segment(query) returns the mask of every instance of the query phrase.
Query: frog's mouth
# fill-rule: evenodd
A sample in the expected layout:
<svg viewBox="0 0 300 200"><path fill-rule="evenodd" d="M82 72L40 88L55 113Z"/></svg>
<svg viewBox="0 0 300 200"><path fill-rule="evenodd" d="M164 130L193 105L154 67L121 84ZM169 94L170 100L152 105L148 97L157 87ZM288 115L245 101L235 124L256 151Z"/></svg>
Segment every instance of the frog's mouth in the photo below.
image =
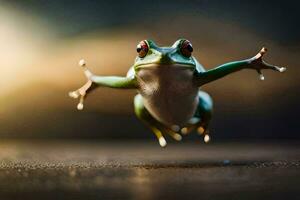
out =
<svg viewBox="0 0 300 200"><path fill-rule="evenodd" d="M164 68L170 67L171 68L175 68L188 69L192 70L195 69L195 66L191 64L183 64L179 63L173 64L164 64L154 63L151 63L147 64L143 64L136 66L137 71L138 70L143 69L152 69L161 67Z"/></svg>

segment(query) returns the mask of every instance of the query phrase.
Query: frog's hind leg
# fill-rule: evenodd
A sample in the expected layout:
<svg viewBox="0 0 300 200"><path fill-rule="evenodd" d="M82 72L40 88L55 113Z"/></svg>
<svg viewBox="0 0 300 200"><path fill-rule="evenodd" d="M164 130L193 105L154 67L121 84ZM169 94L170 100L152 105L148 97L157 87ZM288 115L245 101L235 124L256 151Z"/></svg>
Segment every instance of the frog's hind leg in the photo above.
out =
<svg viewBox="0 0 300 200"><path fill-rule="evenodd" d="M161 130L159 130L158 125L156 121L150 114L146 109L143 103L143 100L141 95L139 94L135 96L134 101L134 108L136 116L149 127L156 136L159 141L159 143L161 147L165 147L167 143L165 139L162 134Z"/></svg>
<svg viewBox="0 0 300 200"><path fill-rule="evenodd" d="M182 128L181 132L184 134L187 134L196 129L197 129L197 131L200 135L204 135L204 140L208 142L209 141L209 137L208 133L209 133L208 127L211 120L213 108L213 103L211 97L206 92L200 91L199 90L198 95L199 100L198 105L196 111L192 119L191 119L186 127Z"/></svg>
<svg viewBox="0 0 300 200"><path fill-rule="evenodd" d="M149 127L156 136L158 138L160 146L163 147L165 147L167 143L163 135L163 133L167 133L168 134L173 138L178 141L179 141L182 139L181 135L168 128L153 118L146 108L145 107L143 103L143 99L141 95L139 94L135 96L134 101L134 108L136 116Z"/></svg>
<svg viewBox="0 0 300 200"><path fill-rule="evenodd" d="M210 121L211 121L213 109L213 103L212 99L208 93L201 91L199 91L198 94L199 100L197 109L195 115L196 118L197 116L200 120L198 124L197 131L200 134L208 134L209 130L208 129Z"/></svg>

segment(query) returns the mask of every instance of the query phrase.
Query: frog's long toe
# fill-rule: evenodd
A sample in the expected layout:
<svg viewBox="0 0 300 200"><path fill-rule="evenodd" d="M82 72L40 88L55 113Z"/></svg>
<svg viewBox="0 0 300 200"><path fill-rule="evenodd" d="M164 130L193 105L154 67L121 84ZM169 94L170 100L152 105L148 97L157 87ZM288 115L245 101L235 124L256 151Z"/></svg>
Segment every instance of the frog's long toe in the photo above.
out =
<svg viewBox="0 0 300 200"><path fill-rule="evenodd" d="M257 70L257 71L259 75L259 78L262 82L265 78L264 76L261 71L262 70Z"/></svg>
<svg viewBox="0 0 300 200"><path fill-rule="evenodd" d="M176 133L173 135L173 138L178 141L181 141L182 140L182 136L180 134Z"/></svg>
<svg viewBox="0 0 300 200"><path fill-rule="evenodd" d="M79 110L83 110L84 106L83 101L84 103L84 95L81 95L80 98L80 100L77 106L78 111Z"/></svg>
<svg viewBox="0 0 300 200"><path fill-rule="evenodd" d="M162 134L160 130L156 129L155 127L151 127L152 130L155 134L158 140L161 147L166 147L167 143L166 140Z"/></svg>
<svg viewBox="0 0 300 200"><path fill-rule="evenodd" d="M158 140L161 147L166 147L167 143L162 133L159 129L152 125L149 125L150 128L156 136Z"/></svg>
<svg viewBox="0 0 300 200"><path fill-rule="evenodd" d="M90 79L93 75L91 71L89 70L88 70L86 62L84 59L81 59L78 64L80 64L78 65L84 69L84 73L87 78Z"/></svg>
<svg viewBox="0 0 300 200"><path fill-rule="evenodd" d="M199 135L203 135L206 131L207 130L203 127L201 126L197 128L197 132Z"/></svg>
<svg viewBox="0 0 300 200"><path fill-rule="evenodd" d="M276 71L281 72L281 73L286 71L286 67L270 66L270 68Z"/></svg>
<svg viewBox="0 0 300 200"><path fill-rule="evenodd" d="M262 62L266 69L270 69L276 71L281 72L281 73L286 71L286 67L281 67L270 64L264 61L262 61Z"/></svg>
<svg viewBox="0 0 300 200"><path fill-rule="evenodd" d="M164 128L164 131L168 134L175 140L177 141L181 141L182 140L182 136L179 134L167 128Z"/></svg>

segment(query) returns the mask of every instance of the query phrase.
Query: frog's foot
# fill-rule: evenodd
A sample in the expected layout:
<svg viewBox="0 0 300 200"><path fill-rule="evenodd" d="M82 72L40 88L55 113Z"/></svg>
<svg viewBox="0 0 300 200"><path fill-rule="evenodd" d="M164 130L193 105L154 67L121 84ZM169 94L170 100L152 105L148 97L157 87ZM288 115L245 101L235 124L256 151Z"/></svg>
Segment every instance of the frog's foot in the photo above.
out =
<svg viewBox="0 0 300 200"><path fill-rule="evenodd" d="M70 92L69 91L69 96L72 98L79 98L79 102L77 106L77 107L78 110L82 110L84 106L83 103L89 89L92 85L92 81L88 80L86 84L85 84L80 88L74 91Z"/></svg>
<svg viewBox="0 0 300 200"><path fill-rule="evenodd" d="M209 130L208 130L207 126L203 125L195 124L193 125L192 125L182 128L181 131L182 134L186 135L195 130L196 129L198 134L204 137L203 138L203 139L205 143L208 143L210 140Z"/></svg>
<svg viewBox="0 0 300 200"><path fill-rule="evenodd" d="M169 128L164 127L162 128L164 132L171 136L174 140L179 141L183 140L182 139L182 136L178 133Z"/></svg>
<svg viewBox="0 0 300 200"><path fill-rule="evenodd" d="M190 119L185 127L181 128L180 132L184 135L188 135L189 134L193 131L198 127L200 122L200 118L196 117L194 117Z"/></svg>
<svg viewBox="0 0 300 200"><path fill-rule="evenodd" d="M263 47L258 54L257 54L252 58L250 60L250 64L251 68L256 69L257 73L258 72L260 80L264 80L265 78L261 71L263 69L269 69L274 70L279 72L283 72L287 70L286 69L285 67L279 67L268 63L263 60L263 57L267 51L268 50L264 47Z"/></svg>
<svg viewBox="0 0 300 200"><path fill-rule="evenodd" d="M93 75L86 67L86 63L83 59L79 61L79 65L84 68L84 72L88 80L83 86L76 90L71 92L69 92L69 96L73 98L80 98L79 102L77 106L78 111L79 110L82 110L84 106L83 104L84 100L89 92L96 88L96 84L93 83L90 79Z"/></svg>

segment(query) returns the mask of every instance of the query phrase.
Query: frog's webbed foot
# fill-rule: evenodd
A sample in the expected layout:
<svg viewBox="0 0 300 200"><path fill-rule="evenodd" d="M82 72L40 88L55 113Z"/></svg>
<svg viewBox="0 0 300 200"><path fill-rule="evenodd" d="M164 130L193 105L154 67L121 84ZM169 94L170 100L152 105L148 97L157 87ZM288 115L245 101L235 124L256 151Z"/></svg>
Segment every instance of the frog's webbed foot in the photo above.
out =
<svg viewBox="0 0 300 200"><path fill-rule="evenodd" d="M181 129L181 133L184 135L188 135L189 134L193 131L196 130L199 135L204 137L203 138L204 142L207 143L210 141L210 137L208 127L204 125L195 124L191 124L193 125L190 125Z"/></svg>
<svg viewBox="0 0 300 200"><path fill-rule="evenodd" d="M250 59L250 68L252 68L254 69L258 72L260 80L264 80L265 78L261 71L263 69L269 69L274 70L279 72L283 72L287 70L286 69L285 67L279 67L268 63L263 60L263 57L267 50L264 46L260 51L260 52Z"/></svg>
<svg viewBox="0 0 300 200"><path fill-rule="evenodd" d="M182 140L182 136L178 133L158 122L151 124L149 122L145 122L156 136L158 140L161 147L166 147L167 143L165 138L164 135L165 134L167 134L175 140L177 141L181 141Z"/></svg>
<svg viewBox="0 0 300 200"><path fill-rule="evenodd" d="M88 80L83 86L76 90L71 92L69 92L69 96L73 98L79 98L79 102L77 106L78 111L83 109L83 105L84 101L87 96L88 92L90 92L94 87L95 89L95 86L91 80Z"/></svg>
<svg viewBox="0 0 300 200"><path fill-rule="evenodd" d="M79 98L79 102L77 106L78 111L79 110L82 110L83 108L84 99L86 98L88 93L89 93L97 87L90 79L93 75L86 67L86 63L83 59L79 61L79 65L84 68L84 72L88 80L83 86L76 90L71 92L69 92L69 96L73 98Z"/></svg>

